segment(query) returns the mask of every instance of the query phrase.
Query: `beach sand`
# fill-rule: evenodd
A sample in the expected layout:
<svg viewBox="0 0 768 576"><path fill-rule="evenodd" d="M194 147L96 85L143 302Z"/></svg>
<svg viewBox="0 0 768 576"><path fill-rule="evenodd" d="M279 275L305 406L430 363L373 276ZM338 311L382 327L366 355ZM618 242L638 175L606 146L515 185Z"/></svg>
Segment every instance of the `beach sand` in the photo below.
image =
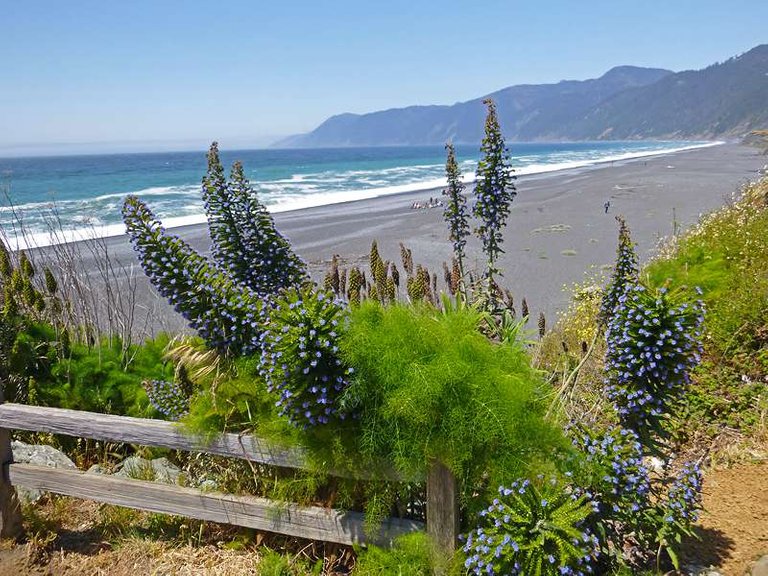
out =
<svg viewBox="0 0 768 576"><path fill-rule="evenodd" d="M606 270L614 261L617 237L616 215L625 216L642 261L651 257L661 238L672 234L674 222L682 230L696 222L699 216L727 202L743 183L755 179L767 159L754 148L733 144L722 145L628 161L606 163L583 169L520 177L504 237L505 254L498 261L504 276L499 283L513 293L517 303L525 296L534 319L543 311L551 325L570 300L564 286L585 279L589 271ZM413 201L425 202L441 193L435 189L275 214L276 226L291 242L296 252L308 262L313 278L320 283L333 254L338 254L345 264L366 264L371 242L376 238L382 257L400 263L399 241L411 248L415 263L425 264L442 279L442 261L450 261L451 249L441 208L411 209ZM139 276L136 326L148 325L151 331L166 330L174 332L185 329L185 322L154 292L136 264L133 272ZM131 265L137 260L125 235L106 239L106 245L113 261ZM204 224L172 229L201 252L208 253L209 241ZM469 267L481 269L483 260L476 241L469 241ZM611 201L607 215L604 210L604 202ZM94 273L93 283L101 281ZM95 258L85 252L83 258ZM510 148L514 160L514 143Z"/></svg>

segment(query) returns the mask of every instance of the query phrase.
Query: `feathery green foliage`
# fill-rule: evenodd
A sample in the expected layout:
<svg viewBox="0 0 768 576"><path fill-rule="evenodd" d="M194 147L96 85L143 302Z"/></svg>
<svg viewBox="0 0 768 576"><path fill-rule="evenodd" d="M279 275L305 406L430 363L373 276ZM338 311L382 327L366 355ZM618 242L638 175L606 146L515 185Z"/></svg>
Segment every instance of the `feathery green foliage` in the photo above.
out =
<svg viewBox="0 0 768 576"><path fill-rule="evenodd" d="M56 362L51 369L51 378L37 383L39 404L44 405L103 413L108 413L138 417L151 417L157 414L149 402L142 385L143 381L149 379L173 379L173 367L164 361L165 348L169 341L168 335L162 335L141 345L132 345L129 351L133 360L127 367L123 367L123 347L118 339L106 340L91 348L78 343L72 345L70 353Z"/></svg>
<svg viewBox="0 0 768 576"><path fill-rule="evenodd" d="M482 315L465 307L443 315L430 306L408 306L396 304L384 307L369 301L351 311L349 327L340 344L342 359L355 369L355 376L347 393L347 401L359 410L360 448L363 453L389 459L403 472L423 474L429 461L437 459L449 466L463 482L466 499L486 481L495 486L533 467L546 454L551 457L562 444L562 434L543 419L546 404L542 399L542 381L530 365L528 355L519 343L494 344L477 331Z"/></svg>
<svg viewBox="0 0 768 576"><path fill-rule="evenodd" d="M433 546L428 536L422 532L417 532L397 537L391 548L385 549L375 546L357 549L358 558L353 572L354 576L388 576L392 575L405 576L429 576L433 575L434 553Z"/></svg>

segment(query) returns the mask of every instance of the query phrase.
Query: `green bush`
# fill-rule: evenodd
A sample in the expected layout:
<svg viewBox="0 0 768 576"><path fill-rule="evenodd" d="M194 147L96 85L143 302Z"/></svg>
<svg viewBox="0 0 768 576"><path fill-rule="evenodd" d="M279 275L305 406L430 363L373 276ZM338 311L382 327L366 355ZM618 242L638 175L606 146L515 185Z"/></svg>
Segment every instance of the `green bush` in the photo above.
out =
<svg viewBox="0 0 768 576"><path fill-rule="evenodd" d="M431 576L433 572L433 565L435 561L432 543L427 535L422 532L416 532L398 537L389 549L372 546L365 549L357 549L358 556L353 575L358 576Z"/></svg>
<svg viewBox="0 0 768 576"><path fill-rule="evenodd" d="M424 474L429 461L439 460L452 469L462 481L466 502L476 506L480 504L473 496L480 484L493 487L527 473L545 460L552 462L558 449L565 446L561 431L543 418L547 406L541 375L532 368L526 350L517 342L501 344L491 342L476 329L482 317L472 310L462 309L444 314L428 306L395 305L384 307L372 302L366 302L351 311L350 324L341 342L341 355L345 362L356 370L345 400L359 410L360 449L363 454L391 460L404 473Z"/></svg>
<svg viewBox="0 0 768 576"><path fill-rule="evenodd" d="M79 344L72 345L69 355L60 359L51 366L50 377L37 381L37 398L39 404L73 409L138 417L150 417L157 414L150 405L142 384L147 379L170 379L173 375L173 367L164 361L164 350L169 341L168 336L162 335L141 345L131 345L126 356L133 360L124 367L124 351L119 340L106 340L92 347Z"/></svg>
<svg viewBox="0 0 768 576"><path fill-rule="evenodd" d="M731 204L703 218L698 225L688 231L659 258L650 264L644 272L653 286L668 285L672 288L699 286L703 291L702 299L706 308L703 363L694 374L687 398L678 406L677 431L683 439L697 430L689 424L694 422L713 433L725 424L750 433L760 422L761 416L768 408L768 383L764 379L768 365L768 256L768 178L744 187L740 198Z"/></svg>

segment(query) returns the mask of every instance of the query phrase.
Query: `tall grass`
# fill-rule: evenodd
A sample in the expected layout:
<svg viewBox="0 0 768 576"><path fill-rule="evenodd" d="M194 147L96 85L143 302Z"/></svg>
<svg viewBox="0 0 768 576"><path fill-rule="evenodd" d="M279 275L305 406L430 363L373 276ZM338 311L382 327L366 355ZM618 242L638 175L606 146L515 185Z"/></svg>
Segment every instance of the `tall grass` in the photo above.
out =
<svg viewBox="0 0 768 576"><path fill-rule="evenodd" d="M75 233L64 224L56 204L52 203L41 214L45 227L44 235L36 234L26 225L23 213L14 206L9 183L4 183L0 189L0 194L11 215L10 224L0 227L0 241L8 247L12 263L17 267L22 250L38 272L32 280L38 289L44 288L45 279L42 270L49 269L56 280L61 309L47 311L48 319L66 328L75 342L91 345L104 341L116 343L120 348L123 365L128 365L132 360L132 344L142 342L156 331L152 324L161 301L138 297L145 288L143 273L132 258L127 262L119 259L109 248L109 243L93 226L85 231L79 230L77 236L83 238L74 242ZM48 237L43 246L40 237Z"/></svg>

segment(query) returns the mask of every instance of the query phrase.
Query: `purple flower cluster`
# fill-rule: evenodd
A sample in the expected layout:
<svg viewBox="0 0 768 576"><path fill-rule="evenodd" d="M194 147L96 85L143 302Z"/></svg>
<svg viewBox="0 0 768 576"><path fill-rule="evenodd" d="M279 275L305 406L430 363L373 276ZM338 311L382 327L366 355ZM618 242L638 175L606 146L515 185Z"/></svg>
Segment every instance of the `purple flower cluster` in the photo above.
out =
<svg viewBox="0 0 768 576"><path fill-rule="evenodd" d="M144 381L144 387L151 404L156 410L167 417L168 419L176 421L185 416L189 411L190 398L188 394L179 383L159 380Z"/></svg>
<svg viewBox="0 0 768 576"><path fill-rule="evenodd" d="M267 303L248 287L236 282L178 237L168 234L147 206L136 197L128 196L123 207L123 216L132 244L149 279L162 296L166 297L177 312L181 313L210 347L225 351L246 354L260 350L260 336L266 321Z"/></svg>
<svg viewBox="0 0 768 576"><path fill-rule="evenodd" d="M442 192L447 198L444 210L444 219L449 225L449 238L453 245L454 254L461 267L465 252L466 240L470 233L470 227L468 221L468 212L466 196L463 194L464 186L461 172L456 159L453 145L449 143L445 146L447 151L446 174L448 187Z"/></svg>
<svg viewBox="0 0 768 576"><path fill-rule="evenodd" d="M686 463L674 480L667 493L667 497L664 506L664 522L669 524L673 523L684 526L689 526L695 523L698 519L701 507L702 472L698 463Z"/></svg>
<svg viewBox="0 0 768 576"><path fill-rule="evenodd" d="M282 415L286 415L292 423L305 428L329 422L334 416L343 419L346 414L338 408L337 400L347 387L353 368L345 366L339 358L337 344L345 312L342 303L335 301L330 293L305 289L290 289L281 294L272 312L270 324L262 336L262 352L259 369L266 381L269 390L280 395L276 403Z"/></svg>
<svg viewBox="0 0 768 576"><path fill-rule="evenodd" d="M491 279L496 272L495 263L502 250L503 230L510 209L510 205L516 194L514 183L515 178L497 116L494 102L489 99L484 102L488 108L485 126L485 134L481 148L482 155L476 170L475 202L472 213L481 221L477 231L488 261L488 275Z"/></svg>
<svg viewBox="0 0 768 576"><path fill-rule="evenodd" d="M642 447L636 434L628 429L613 427L600 434L585 431L574 434L572 442L584 455L596 475L586 495L594 501L596 511L606 518L626 518L637 513L648 504L651 488L649 471L643 463Z"/></svg>
<svg viewBox="0 0 768 576"><path fill-rule="evenodd" d="M238 162L233 165L229 183L225 179L215 142L208 153L208 172L203 181L203 197L212 243L212 253L219 266L228 272L234 280L247 286L260 296L269 296L284 288L301 284L307 280L305 265L292 250L289 243L276 229L272 217L260 201L244 174L242 165Z"/></svg>
<svg viewBox="0 0 768 576"><path fill-rule="evenodd" d="M690 372L700 361L701 346L700 342L703 318L703 305L702 301L688 302L680 292L671 293L662 288L656 291L630 284L619 298L608 324L606 335L607 346L606 359L606 393L617 409L622 425L635 431L644 442L660 431L660 423L671 402L682 394L690 379Z"/></svg>
<svg viewBox="0 0 768 576"><path fill-rule="evenodd" d="M540 487L526 479L514 482L508 487L498 487L499 495L486 510L479 512L484 524L468 534L462 550L466 557L464 564L469 574L480 575L583 575L592 573L599 553L598 539L583 525L593 509L583 496L577 496L570 487L560 485L555 478L548 482L540 481Z"/></svg>
<svg viewBox="0 0 768 576"><path fill-rule="evenodd" d="M611 280L602 299L599 317L602 324L607 324L619 302L620 298L625 291L628 285L637 283L639 269L638 260L626 221L618 215L617 219L620 227L616 261Z"/></svg>

